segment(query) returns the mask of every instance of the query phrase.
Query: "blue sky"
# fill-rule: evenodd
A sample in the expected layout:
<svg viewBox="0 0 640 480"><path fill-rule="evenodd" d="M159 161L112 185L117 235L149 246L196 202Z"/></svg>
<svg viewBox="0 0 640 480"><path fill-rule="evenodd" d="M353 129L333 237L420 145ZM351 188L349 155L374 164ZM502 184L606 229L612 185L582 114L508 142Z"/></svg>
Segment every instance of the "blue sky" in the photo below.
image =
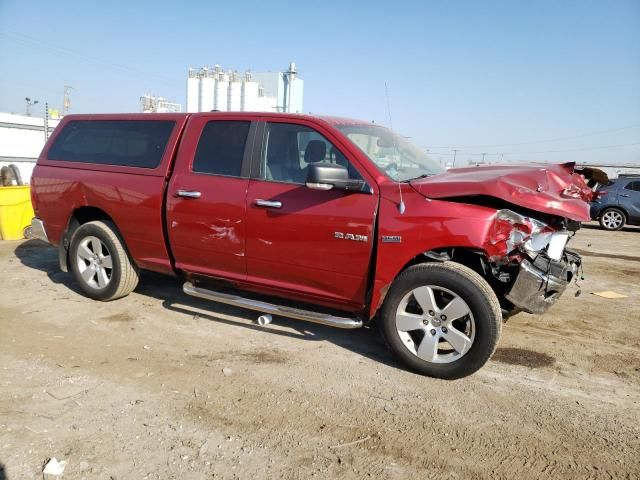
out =
<svg viewBox="0 0 640 480"><path fill-rule="evenodd" d="M459 163L479 159L484 152L487 159L624 163L640 163L640 1L609 0L595 1L339 1L305 2L259 1L123 2L0 0L0 111L23 112L25 95L59 108L64 84L72 85L72 113L137 111L139 98L144 92L164 96L184 105L187 67L218 63L227 68L260 71L284 69L292 59L305 82L304 110L315 113L349 116L389 124L384 87L388 85L393 127L438 158L449 160L455 147Z"/></svg>

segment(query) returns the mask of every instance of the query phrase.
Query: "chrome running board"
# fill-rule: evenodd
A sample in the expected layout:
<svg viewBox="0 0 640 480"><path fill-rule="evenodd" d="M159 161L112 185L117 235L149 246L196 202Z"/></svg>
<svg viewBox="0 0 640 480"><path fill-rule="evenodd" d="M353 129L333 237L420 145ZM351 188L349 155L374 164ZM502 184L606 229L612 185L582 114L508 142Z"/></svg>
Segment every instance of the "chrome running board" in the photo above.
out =
<svg viewBox="0 0 640 480"><path fill-rule="evenodd" d="M282 306L238 296L201 288L195 286L190 282L185 282L183 286L183 290L185 294L203 299L276 315L302 320L329 326L346 329L362 328L363 324L361 320L354 318L340 317L286 306Z"/></svg>

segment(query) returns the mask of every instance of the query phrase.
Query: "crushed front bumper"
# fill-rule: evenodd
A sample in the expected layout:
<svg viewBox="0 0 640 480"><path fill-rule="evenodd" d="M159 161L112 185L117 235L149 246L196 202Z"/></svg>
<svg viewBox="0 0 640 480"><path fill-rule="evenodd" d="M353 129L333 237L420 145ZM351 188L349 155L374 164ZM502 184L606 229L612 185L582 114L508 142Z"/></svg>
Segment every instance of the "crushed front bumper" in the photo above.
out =
<svg viewBox="0 0 640 480"><path fill-rule="evenodd" d="M547 311L563 293L576 274L581 264L581 256L569 250L565 250L561 261L554 261L543 255L538 255L532 262L526 259L522 261L517 277L506 297L513 305L523 311L534 314L541 314Z"/></svg>

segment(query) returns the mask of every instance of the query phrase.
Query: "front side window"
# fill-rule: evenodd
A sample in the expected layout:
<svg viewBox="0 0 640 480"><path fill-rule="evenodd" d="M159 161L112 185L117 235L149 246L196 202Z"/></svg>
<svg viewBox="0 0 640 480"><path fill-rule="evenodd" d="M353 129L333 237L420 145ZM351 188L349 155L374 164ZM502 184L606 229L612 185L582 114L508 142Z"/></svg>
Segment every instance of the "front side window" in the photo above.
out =
<svg viewBox="0 0 640 480"><path fill-rule="evenodd" d="M192 167L193 172L227 176L241 176L241 171L245 148L250 126L250 121L210 121L204 126L197 148Z"/></svg>
<svg viewBox="0 0 640 480"><path fill-rule="evenodd" d="M405 138L384 127L376 125L352 125L344 124L336 127L354 144L383 172L392 179L400 182L423 177L435 175L445 171L437 162L430 159L425 152L415 146Z"/></svg>
<svg viewBox="0 0 640 480"><path fill-rule="evenodd" d="M73 120L66 124L55 140L48 153L47 159L51 160L144 168L156 168L160 163L170 136L175 126L175 121L157 120Z"/></svg>
<svg viewBox="0 0 640 480"><path fill-rule="evenodd" d="M262 158L261 173L261 178L268 180L301 184L305 183L309 164L314 163L331 163L341 165L348 169L350 178L355 179L362 179L360 175L343 154L328 140L318 132L308 127L301 125L282 123L268 123L266 127L265 140L265 146Z"/></svg>

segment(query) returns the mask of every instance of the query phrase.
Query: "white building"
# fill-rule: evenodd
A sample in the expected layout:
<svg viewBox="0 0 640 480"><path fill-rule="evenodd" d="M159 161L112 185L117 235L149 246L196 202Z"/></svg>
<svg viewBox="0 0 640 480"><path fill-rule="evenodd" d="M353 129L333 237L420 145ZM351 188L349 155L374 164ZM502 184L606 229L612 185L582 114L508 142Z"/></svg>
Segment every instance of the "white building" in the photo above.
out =
<svg viewBox="0 0 640 480"><path fill-rule="evenodd" d="M17 166L24 182L29 183L35 163L46 141L61 120L48 120L48 131L45 135L45 119L36 117L11 114L7 113L0 113L0 167L12 164Z"/></svg>
<svg viewBox="0 0 640 480"><path fill-rule="evenodd" d="M154 96L149 94L144 94L140 99L140 109L142 113L180 113L182 109L181 104L170 102L163 97Z"/></svg>
<svg viewBox="0 0 640 480"><path fill-rule="evenodd" d="M243 74L233 71L225 71L218 65L196 69L190 68L187 79L186 112L205 112L214 110L223 111L255 111L303 113L303 93L304 81L297 76L296 64L291 62L287 71L278 72L253 73L248 71Z"/></svg>

